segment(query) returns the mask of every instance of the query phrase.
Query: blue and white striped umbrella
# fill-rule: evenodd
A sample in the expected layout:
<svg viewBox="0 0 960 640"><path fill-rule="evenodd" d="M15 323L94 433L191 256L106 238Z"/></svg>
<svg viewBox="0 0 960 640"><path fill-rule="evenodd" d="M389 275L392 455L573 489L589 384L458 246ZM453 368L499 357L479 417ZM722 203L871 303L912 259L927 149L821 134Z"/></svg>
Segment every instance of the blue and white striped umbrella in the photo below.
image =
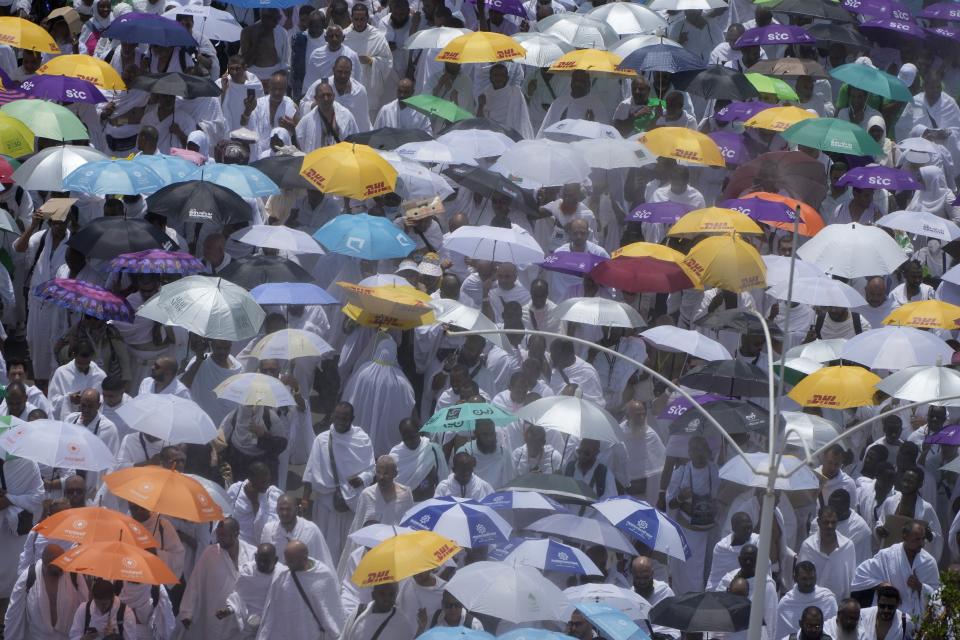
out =
<svg viewBox="0 0 960 640"><path fill-rule="evenodd" d="M533 539L522 541L511 549L503 562L532 566L541 570L581 575L602 575L601 571L591 559L582 551L574 547L549 539Z"/></svg>
<svg viewBox="0 0 960 640"><path fill-rule="evenodd" d="M447 496L424 501L406 512L399 524L417 530L430 530L453 540L463 547L467 548L508 542L512 527L502 517L489 507L473 500Z"/></svg>
<svg viewBox="0 0 960 640"><path fill-rule="evenodd" d="M489 495L482 499L480 503L497 510L536 510L566 512L568 511L564 506L547 496L535 491L500 491Z"/></svg>
<svg viewBox="0 0 960 640"><path fill-rule="evenodd" d="M690 559L692 553L681 529L677 522L647 503L631 497L615 497L596 502L591 506L617 528L643 543L652 549L682 560Z"/></svg>

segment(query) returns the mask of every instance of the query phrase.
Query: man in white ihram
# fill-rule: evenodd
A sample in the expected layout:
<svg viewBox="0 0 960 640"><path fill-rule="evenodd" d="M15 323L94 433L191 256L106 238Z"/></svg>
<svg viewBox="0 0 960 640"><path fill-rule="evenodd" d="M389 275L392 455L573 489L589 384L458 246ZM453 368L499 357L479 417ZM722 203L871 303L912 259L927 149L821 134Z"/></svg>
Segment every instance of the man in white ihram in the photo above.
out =
<svg viewBox="0 0 960 640"><path fill-rule="evenodd" d="M277 499L276 508L277 518L269 521L263 528L260 539L260 543L271 543L276 548L285 548L288 543L295 540L302 542L307 546L310 557L324 563L334 571L336 566L320 530L313 522L297 515L298 501L292 497L285 495Z"/></svg>
<svg viewBox="0 0 960 640"><path fill-rule="evenodd" d="M13 640L64 640L69 632L74 613L80 605L86 601L86 582L68 574L51 562L64 553L60 545L48 544L43 551L41 559L20 575L14 588L4 621L4 637Z"/></svg>

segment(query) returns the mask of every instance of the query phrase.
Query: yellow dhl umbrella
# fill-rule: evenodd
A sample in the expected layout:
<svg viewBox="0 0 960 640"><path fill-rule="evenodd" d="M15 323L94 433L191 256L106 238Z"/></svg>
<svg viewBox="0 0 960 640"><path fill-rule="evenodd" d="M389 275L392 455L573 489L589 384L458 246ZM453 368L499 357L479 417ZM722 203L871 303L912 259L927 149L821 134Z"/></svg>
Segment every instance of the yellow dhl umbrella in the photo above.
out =
<svg viewBox="0 0 960 640"><path fill-rule="evenodd" d="M725 234L734 233L763 235L763 231L751 218L736 210L717 207L708 207L689 212L680 218L670 229L667 236L676 236L694 234L714 234L721 233Z"/></svg>
<svg viewBox="0 0 960 640"><path fill-rule="evenodd" d="M0 154L6 155L17 158L32 153L34 149L34 135L27 125L20 120L0 112Z"/></svg>
<svg viewBox="0 0 960 640"><path fill-rule="evenodd" d="M127 87L117 71L109 64L99 59L88 55L78 54L57 56L39 68L37 73L43 75L60 75L88 81L100 88L111 90L125 90Z"/></svg>
<svg viewBox="0 0 960 640"><path fill-rule="evenodd" d="M722 153L718 146L710 137L705 134L682 127L660 127L644 134L639 140L651 153L657 156L670 158L691 163L712 166L726 166Z"/></svg>
<svg viewBox="0 0 960 640"><path fill-rule="evenodd" d="M397 582L411 576L439 567L461 550L455 542L431 531L416 531L412 533L401 534L385 540L371 549L363 556L351 578L354 583L362 588Z"/></svg>
<svg viewBox="0 0 960 640"><path fill-rule="evenodd" d="M635 242L620 248L614 251L611 258L626 257L647 257L670 262L674 262L678 264L682 263L686 256L681 252L664 245L648 242Z"/></svg>
<svg viewBox="0 0 960 640"><path fill-rule="evenodd" d="M481 31L465 34L452 40L440 51L435 60L441 62L448 62L461 64L468 63L496 63L525 57L527 52L517 41L510 37L499 33Z"/></svg>
<svg viewBox="0 0 960 640"><path fill-rule="evenodd" d="M695 274L705 287L715 287L737 293L747 290L766 286L766 267L760 255L754 247L735 234L708 237L701 241L691 249L682 264Z"/></svg>
<svg viewBox="0 0 960 640"><path fill-rule="evenodd" d="M881 381L880 377L866 369L855 366L834 366L820 369L808 375L789 392L788 396L802 406L838 409L852 408L874 404L875 385Z"/></svg>
<svg viewBox="0 0 960 640"><path fill-rule="evenodd" d="M794 106L783 106L766 109L758 113L746 121L744 125L750 127L780 132L784 131L793 125L804 120L817 118L817 116L804 109Z"/></svg>
<svg viewBox="0 0 960 640"><path fill-rule="evenodd" d="M0 17L0 43L16 48L32 50L43 53L60 54L59 46L46 30L33 23L18 17Z"/></svg>
<svg viewBox="0 0 960 640"><path fill-rule="evenodd" d="M337 283L345 294L348 304L343 307L342 312L357 323L369 327L409 329L436 321L433 310L427 303L430 299L429 295L410 287L381 286L373 287L366 287L341 281Z"/></svg>
<svg viewBox="0 0 960 640"><path fill-rule="evenodd" d="M636 76L635 71L620 67L623 58L609 51L594 49L583 49L568 52L556 60L549 68L549 72L570 72L579 70L588 72L609 74L623 76Z"/></svg>
<svg viewBox="0 0 960 640"><path fill-rule="evenodd" d="M303 159L300 175L322 192L333 194L360 200L365 200L391 192L396 188L397 170L372 148L366 145L341 142L340 143L314 150Z"/></svg>
<svg viewBox="0 0 960 640"><path fill-rule="evenodd" d="M936 328L954 330L960 328L960 307L940 300L927 300L904 304L890 313L882 322L886 325L892 325L907 326L924 329L931 329Z"/></svg>

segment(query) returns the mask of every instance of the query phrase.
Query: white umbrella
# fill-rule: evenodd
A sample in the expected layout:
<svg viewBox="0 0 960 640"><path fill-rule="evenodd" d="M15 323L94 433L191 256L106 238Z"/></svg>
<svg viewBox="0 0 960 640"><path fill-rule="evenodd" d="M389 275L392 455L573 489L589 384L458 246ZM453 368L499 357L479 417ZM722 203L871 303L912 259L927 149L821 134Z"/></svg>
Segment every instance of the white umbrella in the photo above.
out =
<svg viewBox="0 0 960 640"><path fill-rule="evenodd" d="M667 21L658 14L644 6L620 2L616 2L599 6L587 12L588 16L605 22L612 27L618 35L653 34L667 29Z"/></svg>
<svg viewBox="0 0 960 640"><path fill-rule="evenodd" d="M702 10L704 11L721 8L725 8L729 5L723 0L654 0L648 7L653 10L677 11L696 10Z"/></svg>
<svg viewBox="0 0 960 640"><path fill-rule="evenodd" d="M921 366L906 367L890 375L877 383L876 388L892 397L912 402L926 402L940 406L960 406L960 399L941 401L936 401L937 398L960 396L960 373L954 369L943 366Z"/></svg>
<svg viewBox="0 0 960 640"><path fill-rule="evenodd" d="M939 468L943 471L952 472L956 473L960 472L960 455Z"/></svg>
<svg viewBox="0 0 960 640"><path fill-rule="evenodd" d="M789 282L791 257L772 255L766 255L762 257L767 269L767 282L768 286L785 285ZM824 275L823 270L811 263L798 259L794 261L794 272L793 276L795 281L801 277L819 277Z"/></svg>
<svg viewBox="0 0 960 640"><path fill-rule="evenodd" d="M282 225L253 225L238 231L231 235L231 239L256 247L280 250L292 253L313 254L326 254L324 250L310 234Z"/></svg>
<svg viewBox="0 0 960 640"><path fill-rule="evenodd" d="M618 34L607 23L585 15L586 14L572 13L555 14L537 22L535 26L537 31L555 36L573 46L577 48L589 48L605 50L618 41Z"/></svg>
<svg viewBox="0 0 960 640"><path fill-rule="evenodd" d="M892 274L907 258L900 245L883 230L877 227L853 223L828 225L796 250L796 256L814 264L826 273L847 278Z"/></svg>
<svg viewBox="0 0 960 640"><path fill-rule="evenodd" d="M643 331L640 335L659 349L686 353L700 359L710 361L732 359L732 355L722 344L696 331L688 330L668 325L661 325Z"/></svg>
<svg viewBox="0 0 960 640"><path fill-rule="evenodd" d="M508 262L521 266L542 262L545 254L535 239L515 223L510 229L482 225L478 226L465 225L450 233L444 242L444 248L472 259L496 262Z"/></svg>
<svg viewBox="0 0 960 640"><path fill-rule="evenodd" d="M191 443L204 445L217 438L217 427L208 415L196 402L170 394L141 394L122 404L116 413L131 429L153 436L169 444Z"/></svg>
<svg viewBox="0 0 960 640"><path fill-rule="evenodd" d="M928 164L933 162L939 155L938 145L926 139L918 137L913 137L904 139L897 144L903 154L903 160L916 164Z"/></svg>
<svg viewBox="0 0 960 640"><path fill-rule="evenodd" d="M29 422L18 421L0 436L0 448L8 454L33 461L49 467L90 471L100 471L113 467L115 463L114 455L99 437L83 425L68 423L56 420L42 419Z"/></svg>
<svg viewBox="0 0 960 640"><path fill-rule="evenodd" d="M557 536L566 539L586 542L592 544L599 544L610 549L631 555L636 555L636 550L622 532L606 521L601 519L567 514L553 514L535 521L524 528L528 531Z"/></svg>
<svg viewBox="0 0 960 640"><path fill-rule="evenodd" d="M566 601L563 593L537 570L532 567L499 562L481 561L466 566L458 571L445 586L445 590L457 599L465 609L474 613L485 614L514 623L564 619Z"/></svg>
<svg viewBox="0 0 960 640"><path fill-rule="evenodd" d="M313 332L297 329L285 329L267 335L257 342L247 355L258 360L274 359L287 360L303 357L323 357L335 350L322 338Z"/></svg>
<svg viewBox="0 0 960 640"><path fill-rule="evenodd" d="M491 330L499 327L491 320L482 314L481 310L468 306L457 301L442 298L429 302L430 306L434 308L436 321L440 323L453 326L467 331L478 330ZM486 340L508 351L512 348L509 344L504 334L495 333L482 335Z"/></svg>
<svg viewBox="0 0 960 640"><path fill-rule="evenodd" d="M262 406L276 408L284 406L294 406L296 402L285 385L280 380L264 374L256 373L241 373L229 377L214 388L214 394L219 398L234 402L244 406Z"/></svg>
<svg viewBox="0 0 960 640"><path fill-rule="evenodd" d="M623 140L616 140L599 139L595 140L582 140L571 143L571 148L593 169L610 170L624 168L639 168L653 163L657 160L644 146L634 142Z"/></svg>
<svg viewBox="0 0 960 640"><path fill-rule="evenodd" d="M506 563L523 565L533 567L543 571L547 570L582 575L602 575L601 571L591 559L580 549L549 539L526 540L515 546L502 561Z"/></svg>
<svg viewBox="0 0 960 640"><path fill-rule="evenodd" d="M265 312L245 289L223 278L196 275L186 277L166 285L137 310L136 315L165 324L179 326L206 338L236 341L251 338L257 334L265 317Z"/></svg>
<svg viewBox="0 0 960 640"><path fill-rule="evenodd" d="M354 544L364 547L371 548L390 538L400 535L414 532L416 530L406 527L376 523L361 528L355 531L348 536Z"/></svg>
<svg viewBox="0 0 960 640"><path fill-rule="evenodd" d="M614 608L628 616L632 620L643 620L648 618L651 606L648 601L634 591L611 584L601 583L590 583L582 585L566 588L563 593L572 605L588 603L601 604Z"/></svg>
<svg viewBox="0 0 960 640"><path fill-rule="evenodd" d="M558 121L546 128L541 138L546 138L561 142L571 142L584 139L623 140L622 135L613 126L593 121L571 118L567 118Z"/></svg>
<svg viewBox="0 0 960 640"><path fill-rule="evenodd" d="M521 408L516 414L518 419L582 439L588 438L616 444L622 441L624 435L617 420L606 410L587 400L573 396L549 396L535 401Z"/></svg>
<svg viewBox="0 0 960 640"><path fill-rule="evenodd" d="M193 32L215 41L234 42L240 40L242 27L233 15L228 12L199 4L184 4L163 13L164 17L174 20L178 14L187 14L193 16L194 21Z"/></svg>
<svg viewBox="0 0 960 640"><path fill-rule="evenodd" d="M517 61L525 65L543 68L551 66L554 62L568 52L574 50L573 46L556 36L538 32L517 33L513 37L526 50L526 57Z"/></svg>
<svg viewBox="0 0 960 640"><path fill-rule="evenodd" d="M473 157L464 154L459 150L451 147L440 141L434 140L405 143L394 151L405 160L428 163L441 164L464 164L475 165L476 161Z"/></svg>
<svg viewBox="0 0 960 640"><path fill-rule="evenodd" d="M468 130L455 130L445 133L437 138L437 142L441 142L461 155L476 159L483 158L498 157L515 144L511 138L500 132L481 129L472 129Z"/></svg>
<svg viewBox="0 0 960 640"><path fill-rule="evenodd" d="M578 297L568 299L558 304L551 313L552 317L559 321L575 322L599 326L633 328L642 327L646 324L636 309L622 302L601 298Z"/></svg>
<svg viewBox="0 0 960 640"><path fill-rule="evenodd" d="M455 191L442 176L428 169L424 166L416 162L402 159L399 155L395 154L389 158L387 153L381 153L396 170L398 174L397 182L394 191L404 200L412 200L431 199L436 196L444 199Z"/></svg>
<svg viewBox="0 0 960 640"><path fill-rule="evenodd" d="M791 301L814 306L853 308L867 305L866 301L860 293L852 287L840 281L823 275L816 277L801 277L795 279L792 291L789 290L787 283L779 283L769 288L766 293L779 300L787 300L789 292Z"/></svg>
<svg viewBox="0 0 960 640"><path fill-rule="evenodd" d="M941 339L932 333L911 327L901 326L888 326L864 332L848 340L841 350L841 358L855 362L873 369L897 370L916 365L933 365L950 363L953 352L952 348Z"/></svg>
<svg viewBox="0 0 960 640"><path fill-rule="evenodd" d="M231 499L227 493L226 489L221 485L201 476L193 474L183 474L202 485L212 499L223 511L224 517L228 517L233 515L235 500Z"/></svg>
<svg viewBox="0 0 960 640"><path fill-rule="evenodd" d="M847 340L841 338L839 339L822 339L799 345L788 350L785 355L788 358L803 358L812 360L820 363L824 363L841 359L840 352Z"/></svg>
<svg viewBox="0 0 960 640"><path fill-rule="evenodd" d="M768 477L770 457L767 452L745 454L750 463L758 472L754 472L742 456L735 456L720 469L720 478L744 486L758 488L766 488L768 481ZM780 464L778 468L778 476L775 482L775 489L784 490L802 490L819 489L819 479L810 467L794 456L785 455L780 458ZM801 468L787 477L799 467Z"/></svg>
<svg viewBox="0 0 960 640"><path fill-rule="evenodd" d="M960 226L954 222L929 212L917 211L896 211L883 216L874 223L878 226L884 227L940 240L943 244L960 238Z"/></svg>
<svg viewBox="0 0 960 640"><path fill-rule="evenodd" d="M522 140L509 149L491 166L490 170L500 174L517 183L522 187L538 188L571 184L580 184L589 178L590 168L584 160L568 145L549 140L539 139L535 140Z"/></svg>
<svg viewBox="0 0 960 640"><path fill-rule="evenodd" d="M406 40L404 47L408 49L440 49L446 46L451 41L459 36L471 33L471 30L464 28L435 27L418 31Z"/></svg>
<svg viewBox="0 0 960 640"><path fill-rule="evenodd" d="M653 35L636 35L621 39L610 51L614 54L622 58L626 58L629 54L644 47L660 44L668 46L680 47L683 46L671 39L665 37Z"/></svg>
<svg viewBox="0 0 960 640"><path fill-rule="evenodd" d="M812 451L828 443L839 434L835 423L822 417L802 412L788 411L780 411L785 425L786 444L797 447L802 447L805 442L808 450Z"/></svg>
<svg viewBox="0 0 960 640"><path fill-rule="evenodd" d="M778 371L781 366L801 373L805 376L810 374L824 367L824 364L808 358L799 357L795 358L788 358L775 361L775 365Z"/></svg>
<svg viewBox="0 0 960 640"><path fill-rule="evenodd" d="M952 284L960 286L960 263L945 272L941 278L941 280L946 282Z"/></svg>
<svg viewBox="0 0 960 640"><path fill-rule="evenodd" d="M63 180L66 176L87 163L110 159L106 155L90 147L71 145L58 145L43 150L27 159L14 171L13 179L16 184L29 191L63 191Z"/></svg>
<svg viewBox="0 0 960 640"><path fill-rule="evenodd" d="M381 286L404 287L410 287L410 282L403 277L395 274L378 273L360 280L358 285L364 287L377 287Z"/></svg>

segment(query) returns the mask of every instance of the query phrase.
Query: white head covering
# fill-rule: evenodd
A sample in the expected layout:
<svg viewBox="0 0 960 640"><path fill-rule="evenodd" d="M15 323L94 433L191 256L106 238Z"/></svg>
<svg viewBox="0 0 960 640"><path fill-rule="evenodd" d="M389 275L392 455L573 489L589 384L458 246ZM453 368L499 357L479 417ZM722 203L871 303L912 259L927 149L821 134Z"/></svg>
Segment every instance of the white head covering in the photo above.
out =
<svg viewBox="0 0 960 640"><path fill-rule="evenodd" d="M209 139L206 133L199 130L195 130L190 133L187 138L187 143L194 143L198 148L198 152L205 157L209 157Z"/></svg>
<svg viewBox="0 0 960 640"><path fill-rule="evenodd" d="M933 165L928 165L920 168L920 176L923 183L923 188L915 193L906 210L914 211L924 211L940 215L945 206L953 202L955 198L954 194L948 187L944 172L940 167Z"/></svg>
<svg viewBox="0 0 960 640"><path fill-rule="evenodd" d="M911 63L905 63L900 69L897 75L898 78L906 84L908 88L911 87L918 73L917 67Z"/></svg>

